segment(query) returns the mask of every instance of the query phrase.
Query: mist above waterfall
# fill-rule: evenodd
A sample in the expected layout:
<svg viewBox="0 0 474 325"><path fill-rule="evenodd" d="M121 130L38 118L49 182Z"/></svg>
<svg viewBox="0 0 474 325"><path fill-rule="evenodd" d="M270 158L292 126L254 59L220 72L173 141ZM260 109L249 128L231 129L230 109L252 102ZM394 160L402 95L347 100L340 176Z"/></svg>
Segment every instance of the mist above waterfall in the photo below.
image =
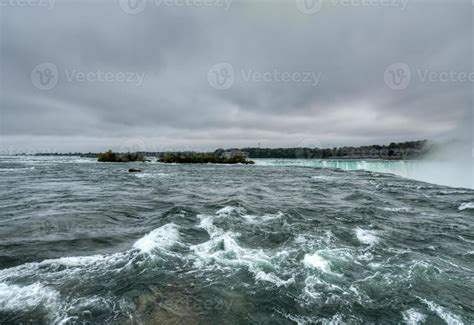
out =
<svg viewBox="0 0 474 325"><path fill-rule="evenodd" d="M416 171L416 175L406 176L438 184L461 187L474 188L473 138L472 129L473 123L472 112L468 112L461 126L453 131L432 142L430 149L419 165L424 167Z"/></svg>

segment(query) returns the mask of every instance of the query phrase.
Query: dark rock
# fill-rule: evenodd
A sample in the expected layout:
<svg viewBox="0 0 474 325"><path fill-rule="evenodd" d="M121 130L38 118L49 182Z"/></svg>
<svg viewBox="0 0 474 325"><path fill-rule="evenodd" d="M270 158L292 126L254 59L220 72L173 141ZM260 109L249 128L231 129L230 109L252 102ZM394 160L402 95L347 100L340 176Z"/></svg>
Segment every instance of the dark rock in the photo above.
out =
<svg viewBox="0 0 474 325"><path fill-rule="evenodd" d="M139 169L135 169L131 168L128 170L128 172L133 173L138 173L143 171Z"/></svg>

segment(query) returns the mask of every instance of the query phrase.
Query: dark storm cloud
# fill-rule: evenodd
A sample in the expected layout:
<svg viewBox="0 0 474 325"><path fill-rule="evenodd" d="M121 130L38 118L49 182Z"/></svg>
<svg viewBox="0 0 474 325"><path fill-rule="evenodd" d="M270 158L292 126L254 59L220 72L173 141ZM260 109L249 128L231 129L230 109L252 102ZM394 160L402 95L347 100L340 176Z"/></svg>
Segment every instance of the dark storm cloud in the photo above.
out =
<svg viewBox="0 0 474 325"><path fill-rule="evenodd" d="M320 11L312 15L302 13L292 1L260 2L240 1L226 2L166 1L149 1L143 11L133 15L124 12L117 1L56 1L51 9L36 5L17 6L13 0L2 4L2 31L1 54L2 70L1 115L2 150L98 150L135 142L144 149L186 148L209 149L221 146L293 146L301 144L328 146L348 144L362 144L436 137L453 133L470 114L472 80L461 81L451 75L448 81L429 79L427 73L435 73L435 77L445 72L470 73L472 52L472 1L407 1L405 7L380 5L386 2L343 1L327 0ZM412 79L400 90L392 90L384 79L387 67L398 62L408 64ZM38 89L36 66L45 62L53 64L59 77L50 89ZM229 64L235 73L228 89L215 89L212 72L224 62Z"/></svg>

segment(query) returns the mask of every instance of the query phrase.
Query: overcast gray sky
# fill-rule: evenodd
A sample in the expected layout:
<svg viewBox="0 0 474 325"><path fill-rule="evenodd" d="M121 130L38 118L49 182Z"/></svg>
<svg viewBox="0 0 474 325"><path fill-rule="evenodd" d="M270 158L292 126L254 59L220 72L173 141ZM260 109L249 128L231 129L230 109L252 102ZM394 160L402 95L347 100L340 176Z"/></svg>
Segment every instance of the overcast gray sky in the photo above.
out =
<svg viewBox="0 0 474 325"><path fill-rule="evenodd" d="M151 150L190 149L201 150L249 146L273 147L358 145L422 139L434 139L459 134L464 128L465 136L472 128L472 89L474 78L472 66L472 0L428 1L398 0L328 0L321 4L316 0L301 1L173 0L75 1L55 0L0 0L1 20L1 148L3 152L66 151L97 151L109 148Z"/></svg>

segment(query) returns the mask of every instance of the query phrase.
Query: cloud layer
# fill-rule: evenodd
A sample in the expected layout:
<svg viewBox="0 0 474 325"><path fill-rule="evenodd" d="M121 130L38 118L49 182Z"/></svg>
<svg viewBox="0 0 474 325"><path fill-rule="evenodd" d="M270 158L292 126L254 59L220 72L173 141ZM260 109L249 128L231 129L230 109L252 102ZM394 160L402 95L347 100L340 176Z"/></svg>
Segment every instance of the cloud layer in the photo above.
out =
<svg viewBox="0 0 474 325"><path fill-rule="evenodd" d="M299 2L292 1L166 0L149 1L144 5L139 1L55 1L51 7L31 4L19 7L20 0L10 0L2 5L1 30L1 117L2 151L92 151L133 146L143 150L187 149L204 150L220 147L248 146L283 147L302 145L319 146L357 145L419 139L434 139L459 133L462 128L472 129L472 34L472 1L411 1L377 2L328 0L311 12Z"/></svg>

